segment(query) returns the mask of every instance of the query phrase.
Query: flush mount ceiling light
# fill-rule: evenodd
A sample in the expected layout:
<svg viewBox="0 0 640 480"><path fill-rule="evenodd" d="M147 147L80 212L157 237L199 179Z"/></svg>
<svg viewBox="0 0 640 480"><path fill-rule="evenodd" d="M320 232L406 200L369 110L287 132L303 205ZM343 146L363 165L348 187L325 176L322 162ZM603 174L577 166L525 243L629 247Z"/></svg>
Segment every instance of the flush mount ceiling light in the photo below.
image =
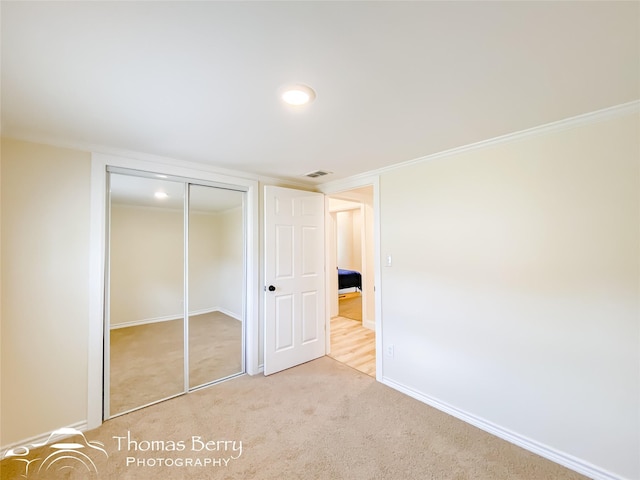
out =
<svg viewBox="0 0 640 480"><path fill-rule="evenodd" d="M296 106L301 106L313 102L316 96L315 91L309 86L301 84L297 84L284 87L281 91L280 95L283 101L289 105Z"/></svg>
<svg viewBox="0 0 640 480"><path fill-rule="evenodd" d="M164 192L160 191L154 193L154 197L157 199L164 199L168 198L168 194Z"/></svg>

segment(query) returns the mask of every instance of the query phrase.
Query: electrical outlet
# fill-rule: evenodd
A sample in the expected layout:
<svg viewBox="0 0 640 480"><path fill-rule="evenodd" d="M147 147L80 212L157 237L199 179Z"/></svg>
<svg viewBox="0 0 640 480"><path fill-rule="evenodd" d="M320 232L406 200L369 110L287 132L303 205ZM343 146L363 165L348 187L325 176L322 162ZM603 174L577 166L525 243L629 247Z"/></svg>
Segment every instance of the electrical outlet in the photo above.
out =
<svg viewBox="0 0 640 480"><path fill-rule="evenodd" d="M388 345L386 348L386 352L387 356L393 358L394 356L394 345Z"/></svg>

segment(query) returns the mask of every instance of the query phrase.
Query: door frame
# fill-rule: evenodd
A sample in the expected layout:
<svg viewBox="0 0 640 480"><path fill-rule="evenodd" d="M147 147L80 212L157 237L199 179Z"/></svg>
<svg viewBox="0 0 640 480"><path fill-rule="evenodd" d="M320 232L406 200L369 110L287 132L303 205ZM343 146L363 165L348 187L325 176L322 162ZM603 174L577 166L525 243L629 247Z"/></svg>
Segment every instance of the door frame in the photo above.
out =
<svg viewBox="0 0 640 480"><path fill-rule="evenodd" d="M330 223L331 217L329 210L328 196L334 195L343 192L369 186L373 187L373 210L374 274L374 286L376 355L376 380L381 383L383 376L383 351L382 347L383 329L383 324L381 304L381 295L382 287L381 283L380 224L380 210L379 187L380 183L379 174L353 178L346 181L338 181L317 186L318 191L325 194L325 220L326 224L325 233L327 246L336 239L330 239L331 232L335 230ZM329 293L331 289L331 275L326 274L326 337L327 353L329 353L330 345L331 299ZM331 248L325 248L325 255L329 255Z"/></svg>
<svg viewBox="0 0 640 480"><path fill-rule="evenodd" d="M222 174L201 164L194 164L173 159L149 156L145 160L98 153L93 153L91 165L91 223L90 227L89 304L88 383L87 416L87 429L99 427L103 421L103 382L104 356L105 352L103 338L104 329L106 233L107 181L107 166L131 169L189 178L241 187L246 189L246 272L245 281L246 301L244 306L245 330L245 364L247 373L253 375L259 372L259 260L258 256L259 234L259 194L257 181Z"/></svg>

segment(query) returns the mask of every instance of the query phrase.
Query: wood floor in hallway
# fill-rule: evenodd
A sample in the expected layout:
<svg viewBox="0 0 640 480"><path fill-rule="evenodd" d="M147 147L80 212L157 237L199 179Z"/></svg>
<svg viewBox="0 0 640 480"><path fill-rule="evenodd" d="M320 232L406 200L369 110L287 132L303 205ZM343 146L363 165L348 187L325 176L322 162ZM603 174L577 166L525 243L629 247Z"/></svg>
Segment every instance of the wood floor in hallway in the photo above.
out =
<svg viewBox="0 0 640 480"><path fill-rule="evenodd" d="M360 321L338 316L331 320L331 352L329 356L339 361L368 375L375 377L376 360L375 341L375 332L369 329L363 327Z"/></svg>

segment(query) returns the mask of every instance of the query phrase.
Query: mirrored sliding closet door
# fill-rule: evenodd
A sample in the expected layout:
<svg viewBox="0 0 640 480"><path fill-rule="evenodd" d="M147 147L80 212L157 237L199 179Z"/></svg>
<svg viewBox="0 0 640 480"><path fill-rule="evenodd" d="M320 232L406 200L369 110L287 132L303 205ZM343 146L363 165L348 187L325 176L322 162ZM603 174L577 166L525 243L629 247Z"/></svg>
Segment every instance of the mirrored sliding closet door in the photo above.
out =
<svg viewBox="0 0 640 480"><path fill-rule="evenodd" d="M189 310L189 387L193 388L243 372L243 332L244 238L243 192L198 185L189 185L189 231L188 240L189 274L188 278Z"/></svg>
<svg viewBox="0 0 640 480"><path fill-rule="evenodd" d="M244 192L216 186L195 184L190 179L138 172L129 173L118 169L109 173L109 206L105 324L105 419L182 394L188 391L244 372L245 234Z"/></svg>

